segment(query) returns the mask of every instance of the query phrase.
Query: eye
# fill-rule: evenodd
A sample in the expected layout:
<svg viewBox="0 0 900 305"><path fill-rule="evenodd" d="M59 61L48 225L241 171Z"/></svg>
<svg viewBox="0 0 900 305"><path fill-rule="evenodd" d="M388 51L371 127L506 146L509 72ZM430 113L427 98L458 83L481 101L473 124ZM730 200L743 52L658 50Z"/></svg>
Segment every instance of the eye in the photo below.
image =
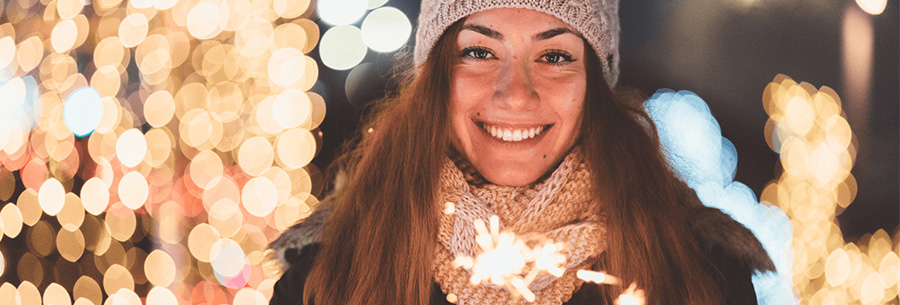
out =
<svg viewBox="0 0 900 305"><path fill-rule="evenodd" d="M549 50L540 56L539 61L551 64L557 64L557 65L575 61L571 54L565 51L561 50Z"/></svg>
<svg viewBox="0 0 900 305"><path fill-rule="evenodd" d="M483 47L468 47L463 49L461 53L462 53L461 57L466 57L478 60L484 60L491 59L495 58L495 57L491 50Z"/></svg>

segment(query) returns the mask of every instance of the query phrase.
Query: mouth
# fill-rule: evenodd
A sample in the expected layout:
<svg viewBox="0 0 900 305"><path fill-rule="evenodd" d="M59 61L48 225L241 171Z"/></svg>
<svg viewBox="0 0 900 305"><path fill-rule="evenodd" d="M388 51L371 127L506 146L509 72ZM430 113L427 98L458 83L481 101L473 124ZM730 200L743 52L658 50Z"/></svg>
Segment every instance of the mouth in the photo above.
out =
<svg viewBox="0 0 900 305"><path fill-rule="evenodd" d="M512 125L508 125L475 121L474 123L483 131L488 135L498 140L511 143L522 142L539 138L542 135L548 130L553 127L553 124Z"/></svg>

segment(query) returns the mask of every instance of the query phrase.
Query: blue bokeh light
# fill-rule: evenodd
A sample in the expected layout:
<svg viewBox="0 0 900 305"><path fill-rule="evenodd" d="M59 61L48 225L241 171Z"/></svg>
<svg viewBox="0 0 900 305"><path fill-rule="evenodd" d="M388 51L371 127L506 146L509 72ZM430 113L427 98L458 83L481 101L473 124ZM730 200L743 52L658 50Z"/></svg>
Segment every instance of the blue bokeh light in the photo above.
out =
<svg viewBox="0 0 900 305"><path fill-rule="evenodd" d="M90 135L99 125L103 116L103 103L100 94L93 88L89 86L75 90L66 100L64 104L63 114L63 118L66 125L73 134L78 137L84 137Z"/></svg>
<svg viewBox="0 0 900 305"><path fill-rule="evenodd" d="M663 152L673 171L687 184L696 191L698 198L707 206L719 209L749 229L757 237L776 265L777 272L755 273L752 279L759 304L798 304L792 290L792 266L793 258L791 252L792 227L789 219L783 211L777 207L760 203L752 190L744 184L734 180L737 166L737 153L733 143L721 135L720 126L703 100L693 92L661 89L642 105L656 125Z"/></svg>

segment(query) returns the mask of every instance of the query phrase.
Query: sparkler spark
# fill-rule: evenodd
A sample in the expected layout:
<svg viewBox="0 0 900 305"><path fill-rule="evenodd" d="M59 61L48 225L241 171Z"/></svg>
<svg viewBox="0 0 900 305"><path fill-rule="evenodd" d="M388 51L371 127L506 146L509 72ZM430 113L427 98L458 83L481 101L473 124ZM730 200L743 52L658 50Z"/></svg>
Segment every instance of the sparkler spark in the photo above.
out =
<svg viewBox="0 0 900 305"><path fill-rule="evenodd" d="M603 272L600 272L588 270L579 270L576 274L577 277L582 280L587 282L591 282L599 284L608 284L615 285L620 283L620 280L616 277L607 274Z"/></svg>
<svg viewBox="0 0 900 305"><path fill-rule="evenodd" d="M635 287L637 287L635 283L632 283L627 290L618 297L615 301L617 305L642 305L646 303L644 291Z"/></svg>
<svg viewBox="0 0 900 305"><path fill-rule="evenodd" d="M523 238L511 232L505 231L501 232L499 226L499 217L495 215L489 218L489 227L480 219L473 221L476 232L476 242L479 247L479 252L475 258L464 256L457 256L454 261L454 266L463 268L471 272L470 282L475 285L487 282L494 285L506 288L515 298L522 297L529 302L533 302L536 296L528 287L543 271L559 278L565 271L564 266L566 258L561 252L564 248L564 244L549 242L545 236L537 236L533 238ZM526 240L539 242L533 247L526 246ZM453 209L452 202L445 207L445 213Z"/></svg>

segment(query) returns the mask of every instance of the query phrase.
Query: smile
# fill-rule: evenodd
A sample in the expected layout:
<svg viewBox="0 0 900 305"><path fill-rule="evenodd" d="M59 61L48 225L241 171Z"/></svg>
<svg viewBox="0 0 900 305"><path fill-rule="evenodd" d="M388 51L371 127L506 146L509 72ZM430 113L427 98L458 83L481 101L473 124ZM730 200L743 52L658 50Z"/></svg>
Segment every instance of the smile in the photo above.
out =
<svg viewBox="0 0 900 305"><path fill-rule="evenodd" d="M517 142L535 138L541 135L545 131L553 125L537 125L529 127L507 127L481 122L476 124L478 124L480 128L488 134L497 139L507 142Z"/></svg>

